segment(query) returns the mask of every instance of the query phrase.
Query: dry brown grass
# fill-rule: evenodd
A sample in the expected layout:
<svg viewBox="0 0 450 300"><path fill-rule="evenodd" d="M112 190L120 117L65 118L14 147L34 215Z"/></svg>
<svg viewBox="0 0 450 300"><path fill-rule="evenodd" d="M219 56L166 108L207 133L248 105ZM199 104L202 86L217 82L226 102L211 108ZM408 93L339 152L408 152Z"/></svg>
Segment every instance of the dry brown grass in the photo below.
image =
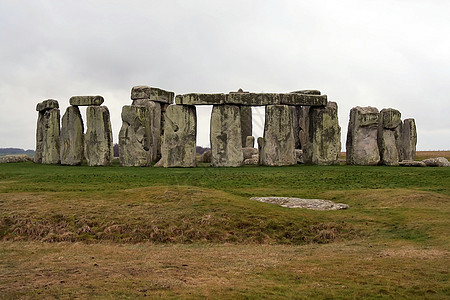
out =
<svg viewBox="0 0 450 300"><path fill-rule="evenodd" d="M416 154L416 160L423 160L428 158L443 157L448 158L446 159L450 160L450 151L417 151Z"/></svg>

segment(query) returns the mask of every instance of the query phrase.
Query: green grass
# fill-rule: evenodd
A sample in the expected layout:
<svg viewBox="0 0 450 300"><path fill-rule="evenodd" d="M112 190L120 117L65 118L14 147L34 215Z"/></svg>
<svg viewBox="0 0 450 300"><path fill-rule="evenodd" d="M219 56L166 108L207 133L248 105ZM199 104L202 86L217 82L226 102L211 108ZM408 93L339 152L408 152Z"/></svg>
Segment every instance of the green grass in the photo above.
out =
<svg viewBox="0 0 450 300"><path fill-rule="evenodd" d="M326 166L213 168L202 167L189 169L143 168L103 167L39 165L28 163L0 164L0 289L5 291L2 298L82 297L115 298L163 297L168 298L251 298L445 298L449 296L448 276L450 235L450 168L425 168ZM351 209L338 211L316 211L285 208L250 200L254 196L287 196L325 199L349 204Z"/></svg>

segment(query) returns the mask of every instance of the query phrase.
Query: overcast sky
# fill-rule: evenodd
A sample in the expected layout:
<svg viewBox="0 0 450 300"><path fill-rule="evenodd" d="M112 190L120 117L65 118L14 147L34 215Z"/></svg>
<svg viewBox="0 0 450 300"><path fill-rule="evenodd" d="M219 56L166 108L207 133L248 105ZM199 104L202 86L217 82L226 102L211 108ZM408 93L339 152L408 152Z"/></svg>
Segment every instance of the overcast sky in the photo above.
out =
<svg viewBox="0 0 450 300"><path fill-rule="evenodd" d="M17 147L34 150L37 114L35 104L49 98L59 100L62 116L72 95L103 95L110 110L115 143L121 126L120 114L123 105L131 105L130 90L134 85L147 85L173 91L177 94L196 92L210 93L235 91L240 88L253 92L289 92L301 89L317 89L338 103L343 146L345 144L349 110L355 106L374 106L380 109L390 107L398 109L404 118L415 118L418 129L418 150L450 150L450 1L445 0L309 1L211 1L136 1L102 1L0 0L0 147ZM210 108L198 108L198 145L208 146ZM262 135L263 113L255 111L255 135Z"/></svg>

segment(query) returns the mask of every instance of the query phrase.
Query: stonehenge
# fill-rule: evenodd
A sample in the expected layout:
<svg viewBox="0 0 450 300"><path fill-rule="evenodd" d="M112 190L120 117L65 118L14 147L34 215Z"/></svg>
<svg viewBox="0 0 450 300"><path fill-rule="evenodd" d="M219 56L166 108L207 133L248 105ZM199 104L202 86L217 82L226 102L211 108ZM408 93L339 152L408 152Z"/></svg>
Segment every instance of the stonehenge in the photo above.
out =
<svg viewBox="0 0 450 300"><path fill-rule="evenodd" d="M131 88L131 104L123 106L121 115L122 125L119 134L119 165L126 167L139 167L162 166L166 168L179 167L196 167L196 151L197 125L196 105L212 105L210 124L210 148L199 162L207 162L213 167L237 167L245 165L284 166L299 164L328 165L337 164L341 148L341 130L338 120L338 107L336 102L328 101L327 96L316 90L300 90L288 93L255 93L242 91L210 94L198 93L180 94L153 87L141 85ZM69 99L69 104L61 120L58 101L49 99L37 104L38 118L36 130L36 148L34 162L46 164L81 165L85 159L88 166L106 166L111 164L113 159L113 141L109 111L101 95L89 96L74 96ZM351 165L413 165L417 140L417 132L414 118L402 121L400 111L390 108L358 107L351 108L348 126L346 146L346 164ZM258 138L255 149L255 138L252 134L252 106L265 106L265 119L263 137ZM79 106L86 106L86 123L83 122Z"/></svg>

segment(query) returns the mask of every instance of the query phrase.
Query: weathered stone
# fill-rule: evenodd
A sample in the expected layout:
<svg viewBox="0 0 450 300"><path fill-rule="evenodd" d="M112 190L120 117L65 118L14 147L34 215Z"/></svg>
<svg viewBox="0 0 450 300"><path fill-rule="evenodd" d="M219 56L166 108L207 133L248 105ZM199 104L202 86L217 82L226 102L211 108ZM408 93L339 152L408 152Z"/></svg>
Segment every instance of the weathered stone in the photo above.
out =
<svg viewBox="0 0 450 300"><path fill-rule="evenodd" d="M280 103L283 104L287 105L304 106L326 106L327 104L327 96L325 95L315 95L307 94L293 93L289 93L287 94L280 94Z"/></svg>
<svg viewBox="0 0 450 300"><path fill-rule="evenodd" d="M302 164L304 163L303 156L303 150L299 149L295 149L295 152L297 164Z"/></svg>
<svg viewBox="0 0 450 300"><path fill-rule="evenodd" d="M399 161L399 166L412 167L426 167L427 165L422 161L404 160L400 162Z"/></svg>
<svg viewBox="0 0 450 300"><path fill-rule="evenodd" d="M401 119L401 115L399 111L394 109L382 109L379 115L378 128L377 138L378 142L378 146L380 153L380 164L392 166L398 166L399 160L402 156L401 143L402 124Z"/></svg>
<svg viewBox="0 0 450 300"><path fill-rule="evenodd" d="M219 105L224 104L225 100L225 94L221 93L215 94L208 94L190 93L192 94L177 95L175 99L175 103L179 105Z"/></svg>
<svg viewBox="0 0 450 300"><path fill-rule="evenodd" d="M165 115L164 134L162 152L162 158L164 163L164 167L196 167L196 139L197 125L196 110L195 106L179 105L170 105L167 109Z"/></svg>
<svg viewBox="0 0 450 300"><path fill-rule="evenodd" d="M49 99L47 100L46 100L37 104L36 109L36 111L40 111L39 112L56 108L59 108L59 104L57 100Z"/></svg>
<svg viewBox="0 0 450 300"><path fill-rule="evenodd" d="M273 93L233 93L226 95L225 103L228 104L240 105L249 106L258 106L275 105L280 104L280 99L279 94Z"/></svg>
<svg viewBox="0 0 450 300"><path fill-rule="evenodd" d="M36 139L36 148L34 160L36 163L51 164L58 164L60 161L60 112L58 108L54 108L52 109L39 111L37 126Z"/></svg>
<svg viewBox="0 0 450 300"><path fill-rule="evenodd" d="M243 157L242 148L240 107L235 105L215 105L212 110L210 126L210 139L212 155L211 161L211 165L215 167L232 167L241 166L243 163Z"/></svg>
<svg viewBox="0 0 450 300"><path fill-rule="evenodd" d="M346 163L349 165L376 165L380 162L380 157L377 139L379 112L377 108L371 107L358 107L351 108L348 128L346 146Z"/></svg>
<svg viewBox="0 0 450 300"><path fill-rule="evenodd" d="M318 90L300 90L292 92L293 93L301 94L314 95L321 95L321 92Z"/></svg>
<svg viewBox="0 0 450 300"><path fill-rule="evenodd" d="M240 106L241 126L242 147L246 147L246 145L247 137L252 135L252 108L248 106Z"/></svg>
<svg viewBox="0 0 450 300"><path fill-rule="evenodd" d="M259 160L258 156L250 158L244 160L244 165L258 165L259 161Z"/></svg>
<svg viewBox="0 0 450 300"><path fill-rule="evenodd" d="M138 99L133 101L132 106L144 106L148 108L149 118L149 124L147 125L150 131L150 142L149 146L151 147L152 157L152 161L156 162L160 158L161 150L162 131L161 127L162 121L161 122L162 116L162 106L160 102L152 101L148 99Z"/></svg>
<svg viewBox="0 0 450 300"><path fill-rule="evenodd" d="M75 96L71 97L69 101L70 105L77 106L97 106L101 105L104 101L104 98L101 96L97 95L95 96Z"/></svg>
<svg viewBox="0 0 450 300"><path fill-rule="evenodd" d="M254 155L258 155L258 149L251 147L244 147L246 148L242 148L243 156L244 160L252 158Z"/></svg>
<svg viewBox="0 0 450 300"><path fill-rule="evenodd" d="M163 103L172 104L173 102L174 97L174 93L172 92L163 90L158 88L146 86L136 86L132 88L131 93L131 98L132 100L141 99L149 99L149 100Z"/></svg>
<svg viewBox="0 0 450 300"><path fill-rule="evenodd" d="M24 154L19 154L15 155L10 155L0 156L0 163L13 163L20 162L33 161L33 158L28 155Z"/></svg>
<svg viewBox="0 0 450 300"><path fill-rule="evenodd" d="M251 147L249 148L254 148L255 143L255 139L254 136L248 136L247 135L246 140L244 147L248 148Z"/></svg>
<svg viewBox="0 0 450 300"><path fill-rule="evenodd" d="M61 164L68 165L81 165L84 158L84 127L82 117L79 108L76 106L68 106L66 111L62 118L61 131L61 150L60 154Z"/></svg>
<svg viewBox="0 0 450 300"><path fill-rule="evenodd" d="M403 155L402 160L413 160L415 159L416 151L417 137L417 133L415 121L415 120L411 118L409 119L405 119L403 122L402 143Z"/></svg>
<svg viewBox="0 0 450 300"><path fill-rule="evenodd" d="M105 166L110 165L113 158L113 143L109 109L105 106L89 106L86 110L86 118L87 128L84 140L85 140L85 156L89 166Z"/></svg>
<svg viewBox="0 0 450 300"><path fill-rule="evenodd" d="M275 204L283 207L290 208L302 208L314 210L335 210L348 209L349 205L341 203L336 203L330 200L314 199L291 198L287 197L253 197L249 199L266 203Z"/></svg>
<svg viewBox="0 0 450 300"><path fill-rule="evenodd" d="M340 136L341 132L338 120L338 108L336 102L328 102L327 106L323 108L312 107L310 110L309 121L310 125L309 140L306 146L303 150L304 163L322 165L331 165L337 163L341 148Z"/></svg>
<svg viewBox="0 0 450 300"><path fill-rule="evenodd" d="M450 167L450 162L444 157L440 157L436 158L431 158L423 160L422 162L426 164L426 166L433 167Z"/></svg>
<svg viewBox="0 0 450 300"><path fill-rule="evenodd" d="M120 164L123 166L150 166L152 161L153 151L157 150L152 148L152 139L150 131L150 123L149 110L147 106L123 106L121 115L123 123L119 135L119 146Z"/></svg>
<svg viewBox="0 0 450 300"><path fill-rule="evenodd" d="M310 124L310 120L309 116L311 107L309 106L303 106L301 107L296 107L297 114L296 116L298 119L298 143L296 140L296 148L298 148L304 150L306 149L309 140Z"/></svg>
<svg viewBox="0 0 450 300"><path fill-rule="evenodd" d="M211 150L207 150L203 153L202 154L200 158L200 162L205 163L211 163L212 159L212 152Z"/></svg>
<svg viewBox="0 0 450 300"><path fill-rule="evenodd" d="M260 147L259 156L260 165L273 166L293 165L296 164L294 135L293 130L293 107L285 105L270 105L266 107L265 118L264 135L263 139L258 139L258 143Z"/></svg>
<svg viewBox="0 0 450 300"><path fill-rule="evenodd" d="M153 165L153 167L164 167L164 162L162 158L160 160Z"/></svg>

